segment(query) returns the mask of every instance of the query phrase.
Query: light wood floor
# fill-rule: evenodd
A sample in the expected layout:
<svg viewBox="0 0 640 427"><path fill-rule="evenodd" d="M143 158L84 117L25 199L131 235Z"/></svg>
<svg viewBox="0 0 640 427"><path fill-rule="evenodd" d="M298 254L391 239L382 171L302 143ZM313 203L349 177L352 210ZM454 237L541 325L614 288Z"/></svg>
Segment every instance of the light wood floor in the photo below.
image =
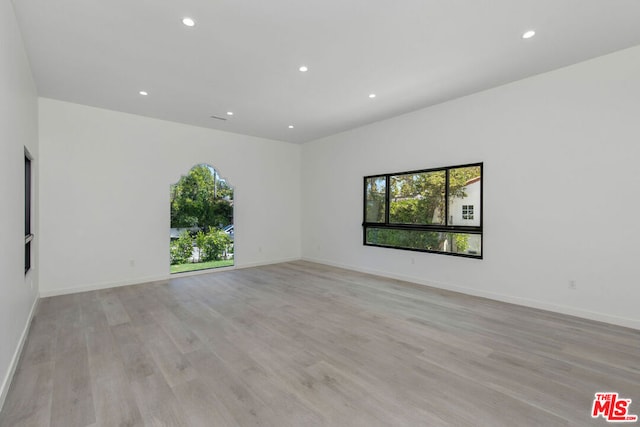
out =
<svg viewBox="0 0 640 427"><path fill-rule="evenodd" d="M633 400L630 413L640 414L640 331L633 330L305 262L292 263L173 279L169 281L42 299L0 419L0 426L279 426L562 426L608 425L602 418L593 421L590 416L594 393L613 391Z"/></svg>

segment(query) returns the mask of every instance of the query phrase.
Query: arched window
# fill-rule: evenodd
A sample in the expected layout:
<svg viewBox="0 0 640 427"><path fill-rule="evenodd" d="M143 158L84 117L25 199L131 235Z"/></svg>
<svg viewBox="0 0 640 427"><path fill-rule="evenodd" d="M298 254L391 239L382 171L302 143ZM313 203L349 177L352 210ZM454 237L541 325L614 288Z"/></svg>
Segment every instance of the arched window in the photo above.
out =
<svg viewBox="0 0 640 427"><path fill-rule="evenodd" d="M234 193L233 188L218 173L211 165L201 164L195 166L170 187L170 210L171 214L170 245L171 273L176 273L231 266L234 264L234 243L233 207Z"/></svg>

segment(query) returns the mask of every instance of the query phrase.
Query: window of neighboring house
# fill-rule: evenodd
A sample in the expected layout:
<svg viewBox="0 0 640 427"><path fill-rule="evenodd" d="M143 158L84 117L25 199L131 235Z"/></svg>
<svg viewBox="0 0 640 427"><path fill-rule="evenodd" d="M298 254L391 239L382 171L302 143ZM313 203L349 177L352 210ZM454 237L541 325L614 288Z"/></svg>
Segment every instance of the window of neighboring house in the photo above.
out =
<svg viewBox="0 0 640 427"><path fill-rule="evenodd" d="M478 258L482 258L482 163L463 165L364 177L364 202L363 241L364 245L437 253Z"/></svg>
<svg viewBox="0 0 640 427"><path fill-rule="evenodd" d="M463 205L462 208L462 219L469 220L473 220L474 218L474 205Z"/></svg>
<svg viewBox="0 0 640 427"><path fill-rule="evenodd" d="M25 274L31 269L31 245L33 238L31 223L32 217L31 211L32 203L32 159L25 147L25 203L24 207L25 217Z"/></svg>

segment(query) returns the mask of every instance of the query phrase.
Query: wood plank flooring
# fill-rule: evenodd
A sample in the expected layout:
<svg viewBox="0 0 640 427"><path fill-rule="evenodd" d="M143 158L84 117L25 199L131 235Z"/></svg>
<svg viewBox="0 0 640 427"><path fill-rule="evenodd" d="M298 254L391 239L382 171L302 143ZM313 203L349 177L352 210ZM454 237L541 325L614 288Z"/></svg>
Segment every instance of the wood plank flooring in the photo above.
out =
<svg viewBox="0 0 640 427"><path fill-rule="evenodd" d="M640 331L454 293L301 261L269 266L173 279L166 281L43 299L40 303L0 419L1 427L28 426L449 426L604 426L607 421L590 417L594 393L613 391L633 400L630 413L640 414Z"/></svg>

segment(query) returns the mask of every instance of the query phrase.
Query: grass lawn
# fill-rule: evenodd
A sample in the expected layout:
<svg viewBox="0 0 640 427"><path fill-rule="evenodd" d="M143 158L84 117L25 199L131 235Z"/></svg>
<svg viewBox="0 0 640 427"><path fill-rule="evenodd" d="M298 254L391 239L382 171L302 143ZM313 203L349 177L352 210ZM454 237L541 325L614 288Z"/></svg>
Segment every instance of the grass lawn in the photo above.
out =
<svg viewBox="0 0 640 427"><path fill-rule="evenodd" d="M171 273L178 273L192 271L207 269L222 267L231 266L234 264L233 258L229 260L223 260L213 261L198 263L191 263L183 264L171 265L170 270Z"/></svg>

